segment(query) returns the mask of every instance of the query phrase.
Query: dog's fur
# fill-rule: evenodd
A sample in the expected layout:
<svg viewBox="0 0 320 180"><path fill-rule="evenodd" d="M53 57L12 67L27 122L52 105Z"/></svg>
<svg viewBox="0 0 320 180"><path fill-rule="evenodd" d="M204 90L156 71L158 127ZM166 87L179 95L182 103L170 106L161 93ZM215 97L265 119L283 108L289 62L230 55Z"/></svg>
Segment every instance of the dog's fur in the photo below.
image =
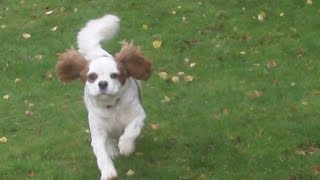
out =
<svg viewBox="0 0 320 180"><path fill-rule="evenodd" d="M143 126L146 115L140 103L140 84L139 80L146 80L150 77L152 70L152 64L137 47L131 43L123 42L120 52L113 56L103 49L100 45L102 41L109 40L115 35L119 28L119 18L113 15L107 15L98 19L89 21L83 29L77 35L78 51L73 49L67 51L59 55L59 60L56 66L57 73L61 81L66 82L78 79L82 80L85 86L84 91L84 99L88 114L89 125L91 134L91 144L97 159L97 163L101 173L101 179L113 179L118 176L111 159L120 154L127 156L133 152L135 148L134 140L138 137Z"/></svg>

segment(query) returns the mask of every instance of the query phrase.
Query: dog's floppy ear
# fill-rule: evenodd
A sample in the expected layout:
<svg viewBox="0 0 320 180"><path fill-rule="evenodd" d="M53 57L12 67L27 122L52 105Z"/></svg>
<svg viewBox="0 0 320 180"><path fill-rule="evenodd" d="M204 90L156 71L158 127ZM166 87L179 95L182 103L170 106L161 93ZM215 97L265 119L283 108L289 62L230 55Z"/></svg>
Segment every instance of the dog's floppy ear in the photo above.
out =
<svg viewBox="0 0 320 180"><path fill-rule="evenodd" d="M67 82L80 78L84 83L86 79L86 74L88 71L88 63L86 59L77 51L75 49L71 49L61 54L59 54L59 60L56 65L56 68L59 79L64 82Z"/></svg>
<svg viewBox="0 0 320 180"><path fill-rule="evenodd" d="M133 45L133 43L129 43L124 41L123 43L122 41L122 47L119 53L116 54L116 59L119 66L120 71L124 71L124 72L128 77L130 76L136 79L141 80L146 80L151 76L152 70L152 64L144 55L139 49L139 48Z"/></svg>

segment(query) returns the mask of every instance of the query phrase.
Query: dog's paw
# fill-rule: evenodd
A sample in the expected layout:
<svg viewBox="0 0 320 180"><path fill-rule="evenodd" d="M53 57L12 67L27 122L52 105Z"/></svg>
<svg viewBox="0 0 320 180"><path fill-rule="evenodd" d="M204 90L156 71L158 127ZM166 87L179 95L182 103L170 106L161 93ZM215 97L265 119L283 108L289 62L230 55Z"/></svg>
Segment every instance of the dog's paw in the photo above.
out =
<svg viewBox="0 0 320 180"><path fill-rule="evenodd" d="M114 167L108 167L110 168L106 168L101 172L101 176L100 180L113 180L117 179L117 173Z"/></svg>
<svg viewBox="0 0 320 180"><path fill-rule="evenodd" d="M119 154L119 149L114 145L109 144L108 146L107 144L107 150L109 155L112 159L118 156Z"/></svg>
<svg viewBox="0 0 320 180"><path fill-rule="evenodd" d="M135 148L135 145L133 141L129 139L125 138L120 138L118 145L120 152L121 155L128 156L133 152L134 152Z"/></svg>

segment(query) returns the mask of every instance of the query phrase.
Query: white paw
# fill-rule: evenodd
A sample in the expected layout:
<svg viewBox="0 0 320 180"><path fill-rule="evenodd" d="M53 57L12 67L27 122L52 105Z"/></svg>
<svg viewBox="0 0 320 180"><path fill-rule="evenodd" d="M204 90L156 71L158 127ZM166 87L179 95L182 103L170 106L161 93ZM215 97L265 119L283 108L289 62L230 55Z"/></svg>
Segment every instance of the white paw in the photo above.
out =
<svg viewBox="0 0 320 180"><path fill-rule="evenodd" d="M101 176L100 180L113 180L117 178L117 173L114 167L108 167L110 168L105 168L105 169L101 171Z"/></svg>
<svg viewBox="0 0 320 180"><path fill-rule="evenodd" d="M120 138L118 145L120 152L121 155L128 156L133 152L134 152L135 148L134 142L131 140L127 138Z"/></svg>

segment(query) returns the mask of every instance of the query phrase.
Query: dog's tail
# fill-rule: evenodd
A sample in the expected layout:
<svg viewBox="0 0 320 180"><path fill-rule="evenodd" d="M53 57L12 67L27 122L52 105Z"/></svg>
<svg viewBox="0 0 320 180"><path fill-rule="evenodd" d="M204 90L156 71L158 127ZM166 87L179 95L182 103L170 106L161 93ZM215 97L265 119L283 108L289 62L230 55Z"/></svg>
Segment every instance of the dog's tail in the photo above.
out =
<svg viewBox="0 0 320 180"><path fill-rule="evenodd" d="M101 44L103 41L107 41L111 39L117 32L119 28L120 19L117 16L108 14L98 19L92 20L89 21L84 28L83 27L77 36L77 42L79 50L80 53L89 61L102 56L111 56L109 53L102 49Z"/></svg>

